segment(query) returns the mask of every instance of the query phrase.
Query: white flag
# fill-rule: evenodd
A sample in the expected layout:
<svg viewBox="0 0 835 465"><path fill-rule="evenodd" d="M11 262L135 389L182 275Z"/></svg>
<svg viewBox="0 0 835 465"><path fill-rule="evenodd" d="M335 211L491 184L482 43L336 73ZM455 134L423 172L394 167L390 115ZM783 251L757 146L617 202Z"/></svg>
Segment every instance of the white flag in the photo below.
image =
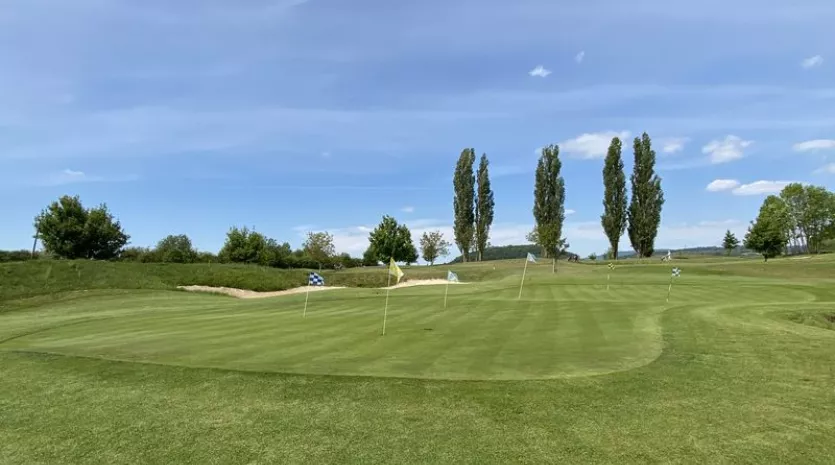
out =
<svg viewBox="0 0 835 465"><path fill-rule="evenodd" d="M451 282L458 282L459 280L458 276L454 273L450 271L448 271L448 273L447 280Z"/></svg>
<svg viewBox="0 0 835 465"><path fill-rule="evenodd" d="M529 253L527 255L527 261L532 263L536 263L536 258L533 254Z"/></svg>

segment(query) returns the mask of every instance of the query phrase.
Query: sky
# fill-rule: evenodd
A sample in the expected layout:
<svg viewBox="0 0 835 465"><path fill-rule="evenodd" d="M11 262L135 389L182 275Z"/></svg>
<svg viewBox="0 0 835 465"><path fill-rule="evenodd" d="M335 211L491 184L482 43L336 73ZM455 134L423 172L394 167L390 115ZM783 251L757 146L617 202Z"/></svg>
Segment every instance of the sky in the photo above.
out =
<svg viewBox="0 0 835 465"><path fill-rule="evenodd" d="M200 250L218 251L230 226L247 226L298 248L308 231L330 231L338 251L361 256L369 233L385 213L408 225L416 238L424 231L439 229L452 241L452 175L458 155L469 146L489 157L496 204L491 244L521 244L533 226L533 173L541 146L559 143L566 189L565 235L575 254L605 253L608 243L601 229L603 156L613 135L623 137L627 177L632 168L632 138L646 131L652 138L666 199L656 248L719 245L726 229L742 236L764 198L789 182L804 182L835 189L835 3L830 0L779 1L771 0L673 0L556 2L548 0L177 0L3 0L0 21L0 249L31 248L34 215L63 194L79 195L87 207L105 203L125 227L133 246L152 246L167 234L187 234Z"/></svg>

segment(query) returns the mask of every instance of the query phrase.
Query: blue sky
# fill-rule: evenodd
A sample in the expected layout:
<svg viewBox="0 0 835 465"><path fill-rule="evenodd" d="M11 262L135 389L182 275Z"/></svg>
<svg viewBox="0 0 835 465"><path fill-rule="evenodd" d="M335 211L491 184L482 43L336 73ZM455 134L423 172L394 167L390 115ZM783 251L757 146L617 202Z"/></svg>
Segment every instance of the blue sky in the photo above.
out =
<svg viewBox="0 0 835 465"><path fill-rule="evenodd" d="M532 226L532 187L537 148L549 143L561 144L569 214L564 230L573 250L584 255L607 250L600 226L602 157L613 134L623 135L627 170L631 170L631 138L645 130L652 136L666 198L657 248L718 244L726 228L742 235L765 195L794 180L835 188L835 4L829 0L795 2L740 0L673 1L669 0L557 2L542 0L427 0L408 2L357 0L7 0L0 11L0 206L3 210L0 249L31 248L32 218L61 194L79 194L88 206L106 202L132 237L132 245L149 246L168 233L187 233L200 249L217 251L230 225L248 226L298 247L308 230L333 232L338 250L360 255L367 244L367 234L384 213L393 215L416 233L439 228L451 239L453 166L462 148L471 147L491 158L497 213L491 243L521 243Z"/></svg>

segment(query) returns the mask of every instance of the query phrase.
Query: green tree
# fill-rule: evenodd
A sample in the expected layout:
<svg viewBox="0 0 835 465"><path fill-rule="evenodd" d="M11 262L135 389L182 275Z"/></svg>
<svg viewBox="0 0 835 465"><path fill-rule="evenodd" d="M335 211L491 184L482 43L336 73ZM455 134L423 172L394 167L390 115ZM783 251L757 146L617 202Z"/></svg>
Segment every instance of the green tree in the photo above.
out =
<svg viewBox="0 0 835 465"><path fill-rule="evenodd" d="M329 263L336 253L332 235L327 232L307 232L307 238L302 246L305 254L321 265Z"/></svg>
<svg viewBox="0 0 835 465"><path fill-rule="evenodd" d="M363 255L362 262L362 266L377 266L379 263L379 261L377 253L372 245L370 245L365 251Z"/></svg>
<svg viewBox="0 0 835 465"><path fill-rule="evenodd" d="M477 177L478 187L475 208L475 243L477 254L477 260L482 261L484 252L487 247L490 229L494 219L494 194L491 188L488 169L489 161L484 153L480 160Z"/></svg>
<svg viewBox="0 0 835 465"><path fill-rule="evenodd" d="M821 247L826 239L831 237L832 231L835 226L835 195L822 187L816 186L805 186L804 189L807 201L805 210L802 212L801 221L804 225L808 244L808 251L815 254L820 253Z"/></svg>
<svg viewBox="0 0 835 465"><path fill-rule="evenodd" d="M562 230L565 217L564 207L565 195L564 179L560 176L561 164L559 157L559 145L550 145L543 148L538 163L535 176L534 205L533 212L536 223L535 230L529 235L529 239L535 239L537 244L541 246L545 257L551 257L556 261L562 239Z"/></svg>
<svg viewBox="0 0 835 465"><path fill-rule="evenodd" d="M462 254L464 262L469 261L475 235L475 215L474 211L475 197L475 177L473 171L475 160L475 153L473 148L463 149L457 163L453 179L454 193L454 234L455 242Z"/></svg>
<svg viewBox="0 0 835 465"><path fill-rule="evenodd" d="M744 243L745 247L763 255L765 261L778 255L782 252L788 241L787 231L791 221L788 206L778 197L773 195L766 198L760 209L758 216L748 229Z"/></svg>
<svg viewBox="0 0 835 465"><path fill-rule="evenodd" d="M734 234L729 230L727 230L723 240L723 247L726 251L726 254L729 256L734 249L738 247L740 242Z"/></svg>
<svg viewBox="0 0 835 465"><path fill-rule="evenodd" d="M219 259L224 262L258 264L266 266L277 266L277 262L279 258L278 254L280 247L274 239L269 239L262 234L251 230L245 227L241 228L233 227L228 231L226 240L219 254Z"/></svg>
<svg viewBox="0 0 835 465"><path fill-rule="evenodd" d="M423 259L431 265L434 265L435 260L440 256L448 255L451 244L445 240L443 235L440 231L424 232L420 240L420 245Z"/></svg>
<svg viewBox="0 0 835 465"><path fill-rule="evenodd" d="M197 257L197 251L193 248L191 240L188 236L184 235L169 235L158 242L154 252L157 260L168 263L193 263Z"/></svg>
<svg viewBox="0 0 835 465"><path fill-rule="evenodd" d="M800 252L808 252L807 235L808 226L804 222L804 212L806 211L808 203L807 192L802 184L798 183L793 183L784 187L780 194L780 197L786 205L790 219L788 235L789 241L793 249Z"/></svg>
<svg viewBox="0 0 835 465"><path fill-rule="evenodd" d="M628 232L632 246L639 258L652 256L654 249L654 245L661 219L661 213L664 200L663 192L661 188L661 180L654 171L656 155L651 146L651 140L647 133L643 133L641 138L635 138L633 143L634 155L634 166L631 178L632 198L627 211L628 223Z"/></svg>
<svg viewBox="0 0 835 465"><path fill-rule="evenodd" d="M626 181L622 156L622 143L619 137L613 138L609 147L603 170L604 197L603 202L604 212L601 216L601 224L608 239L614 260L618 259L619 242L626 229L627 223L627 196Z"/></svg>
<svg viewBox="0 0 835 465"><path fill-rule="evenodd" d="M95 208L85 209L78 196L62 196L59 200L52 203L35 218L35 227L46 252L57 257L69 259L110 259L118 257L121 250L128 243L129 237L123 230L119 221L110 214L105 203Z"/></svg>
<svg viewBox="0 0 835 465"><path fill-rule="evenodd" d="M418 258L417 251L412 240L410 231L405 225L401 225L391 216L385 215L379 225L370 233L369 238L370 245L374 252L378 262L388 263L390 258L394 258L396 262L415 263Z"/></svg>

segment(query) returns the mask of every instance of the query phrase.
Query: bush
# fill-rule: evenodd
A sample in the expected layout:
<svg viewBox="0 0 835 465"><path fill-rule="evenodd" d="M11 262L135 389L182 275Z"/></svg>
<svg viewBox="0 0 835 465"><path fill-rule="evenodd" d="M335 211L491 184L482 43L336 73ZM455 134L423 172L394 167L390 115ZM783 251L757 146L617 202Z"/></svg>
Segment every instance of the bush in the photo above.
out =
<svg viewBox="0 0 835 465"><path fill-rule="evenodd" d="M26 250L6 251L0 250L0 262L15 262L26 261L40 258L41 254L37 251L33 258L32 253L33 252Z"/></svg>

